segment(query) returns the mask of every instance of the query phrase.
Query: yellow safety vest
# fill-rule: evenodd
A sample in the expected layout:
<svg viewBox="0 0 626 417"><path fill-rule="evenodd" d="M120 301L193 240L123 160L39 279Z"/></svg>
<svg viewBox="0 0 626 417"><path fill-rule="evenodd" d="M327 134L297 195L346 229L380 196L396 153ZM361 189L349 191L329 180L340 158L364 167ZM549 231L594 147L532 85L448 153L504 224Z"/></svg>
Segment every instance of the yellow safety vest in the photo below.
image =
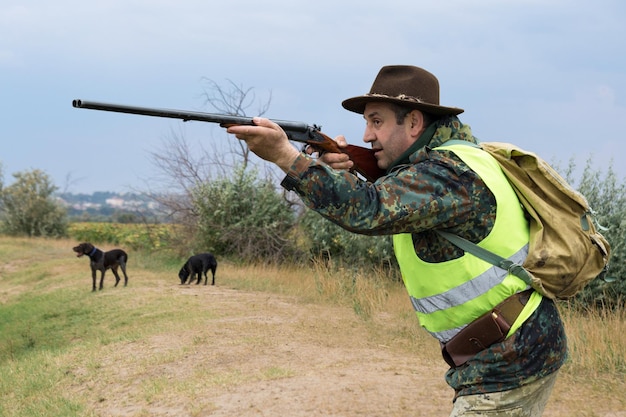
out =
<svg viewBox="0 0 626 417"><path fill-rule="evenodd" d="M421 325L441 342L445 343L471 322L511 295L527 288L527 284L519 278L468 253L459 258L439 263L431 263L423 261L416 255L411 234L406 233L393 236L395 254L399 264L404 282ZM522 208L514 192L495 159L476 147L458 144L438 147L437 149L452 151L476 172L495 196L497 207L496 219L492 231L478 245L513 261L521 264L528 254L529 228ZM533 296L509 333L512 334L535 309L541 300L541 296L533 294Z"/></svg>

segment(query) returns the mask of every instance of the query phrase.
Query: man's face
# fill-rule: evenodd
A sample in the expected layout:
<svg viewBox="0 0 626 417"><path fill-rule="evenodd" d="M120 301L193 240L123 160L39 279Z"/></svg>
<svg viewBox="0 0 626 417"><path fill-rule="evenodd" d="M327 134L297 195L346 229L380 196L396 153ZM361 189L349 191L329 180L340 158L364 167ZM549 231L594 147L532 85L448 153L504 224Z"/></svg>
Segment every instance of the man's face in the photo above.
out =
<svg viewBox="0 0 626 417"><path fill-rule="evenodd" d="M373 102L366 104L363 116L366 122L366 126L363 138L365 142L370 144L375 153L379 168L386 169L404 153L417 138L412 121L411 113L405 117L402 124L398 125L395 114L390 104L379 102Z"/></svg>

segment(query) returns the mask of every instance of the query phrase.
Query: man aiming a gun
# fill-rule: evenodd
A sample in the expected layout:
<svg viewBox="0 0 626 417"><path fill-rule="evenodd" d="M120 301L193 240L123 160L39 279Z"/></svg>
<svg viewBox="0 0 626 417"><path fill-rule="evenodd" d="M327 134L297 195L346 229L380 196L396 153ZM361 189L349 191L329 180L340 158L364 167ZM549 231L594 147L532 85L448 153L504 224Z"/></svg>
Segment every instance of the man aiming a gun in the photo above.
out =
<svg viewBox="0 0 626 417"><path fill-rule="evenodd" d="M528 288L527 284L507 271L486 265L440 236L436 230L448 231L510 258L525 259L528 250L529 226L515 195L496 163L473 146L450 147L451 140L477 143L468 125L461 123L458 116L463 109L439 105L439 82L433 74L415 66L386 66L380 70L369 93L342 101L345 109L363 115L366 125L363 139L374 150L378 165L387 174L372 182L362 180L349 171L353 164L344 153L325 153L318 160L296 150L280 127L267 119L255 118L253 126L230 126L228 132L245 141L254 153L280 167L287 174L281 185L298 194L306 205L347 230L364 235L393 235L394 249L408 293L421 325L441 343L443 359L451 366L444 377L455 392L452 416L541 416L559 371L566 358L567 347L563 324L553 301ZM344 137L335 138L341 147L346 145Z"/></svg>

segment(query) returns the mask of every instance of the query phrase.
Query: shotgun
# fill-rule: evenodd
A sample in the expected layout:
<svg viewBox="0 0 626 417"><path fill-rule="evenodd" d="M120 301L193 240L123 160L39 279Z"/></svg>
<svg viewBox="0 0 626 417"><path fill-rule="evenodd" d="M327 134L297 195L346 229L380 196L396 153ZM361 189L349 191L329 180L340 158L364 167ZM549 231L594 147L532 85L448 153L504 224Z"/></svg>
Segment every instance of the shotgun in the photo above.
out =
<svg viewBox="0 0 626 417"><path fill-rule="evenodd" d="M349 144L346 148L339 148L334 140L321 132L321 127L314 125L309 125L303 122L279 120L272 120L284 130L289 140L306 144L311 146L319 152L343 153L348 154L355 166L354 170L367 180L372 182L384 175L385 171L379 168L373 150ZM78 108L98 110L158 117L180 119L184 121L196 121L217 123L222 127L227 127L235 125L254 125L252 118L246 117L179 110L175 110L141 107L113 104L76 99L72 101L73 108Z"/></svg>

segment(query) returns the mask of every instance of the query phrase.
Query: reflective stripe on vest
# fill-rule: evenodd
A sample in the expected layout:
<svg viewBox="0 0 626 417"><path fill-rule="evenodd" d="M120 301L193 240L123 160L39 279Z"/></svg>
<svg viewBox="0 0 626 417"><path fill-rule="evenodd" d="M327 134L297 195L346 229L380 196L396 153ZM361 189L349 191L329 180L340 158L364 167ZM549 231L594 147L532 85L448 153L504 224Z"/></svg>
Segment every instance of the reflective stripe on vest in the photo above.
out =
<svg viewBox="0 0 626 417"><path fill-rule="evenodd" d="M418 258L415 252L411 234L400 234L393 237L395 254L400 266L404 282L421 325L441 342L446 342L468 324L509 296L528 287L522 280L468 253L456 259L439 263L427 263ZM483 151L469 145L448 145L435 149L449 149L459 156L472 170L476 172L495 196L497 207L497 213L492 231L478 245L521 264L526 257L528 250L529 228L522 209L515 194L495 160Z"/></svg>

